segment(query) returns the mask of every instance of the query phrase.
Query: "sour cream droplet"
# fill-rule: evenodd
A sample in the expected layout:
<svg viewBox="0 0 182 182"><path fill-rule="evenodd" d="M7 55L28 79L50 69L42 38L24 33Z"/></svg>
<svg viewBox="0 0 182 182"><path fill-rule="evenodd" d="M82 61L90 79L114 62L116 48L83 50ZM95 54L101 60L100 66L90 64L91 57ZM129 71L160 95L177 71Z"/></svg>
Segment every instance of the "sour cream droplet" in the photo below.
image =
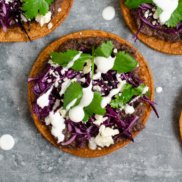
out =
<svg viewBox="0 0 182 182"><path fill-rule="evenodd" d="M14 139L11 135L7 134L6 134L2 136L1 135L0 142L0 148L4 150L10 150L14 147L15 143Z"/></svg>
<svg viewBox="0 0 182 182"><path fill-rule="evenodd" d="M85 114L83 108L84 107L78 106L77 106L73 108L69 111L69 117L72 121L77 122L81 122L83 119Z"/></svg>
<svg viewBox="0 0 182 182"><path fill-rule="evenodd" d="M102 17L106 20L110 20L114 19L115 15L115 9L111 6L109 6L105 8L102 13Z"/></svg>

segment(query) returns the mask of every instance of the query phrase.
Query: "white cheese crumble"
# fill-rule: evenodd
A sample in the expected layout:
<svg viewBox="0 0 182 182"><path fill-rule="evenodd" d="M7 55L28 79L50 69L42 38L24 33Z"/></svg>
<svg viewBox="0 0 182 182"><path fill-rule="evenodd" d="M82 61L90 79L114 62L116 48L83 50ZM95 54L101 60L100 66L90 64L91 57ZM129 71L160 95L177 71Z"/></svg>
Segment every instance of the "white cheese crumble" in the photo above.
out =
<svg viewBox="0 0 182 182"><path fill-rule="evenodd" d="M48 24L48 29L52 29L53 25L51 22Z"/></svg>
<svg viewBox="0 0 182 182"><path fill-rule="evenodd" d="M51 20L52 12L50 11L48 11L46 15L43 16L43 15L38 14L35 19L40 25L41 27L45 24L49 23Z"/></svg>
<svg viewBox="0 0 182 182"><path fill-rule="evenodd" d="M55 114L52 110L52 112L50 112L48 117L46 118L45 119L46 125L47 125L51 124L52 126L51 130L51 134L59 140L57 142L59 143L63 141L64 140L64 136L63 131L64 130L66 126L65 125L63 116L60 115L59 111L55 112Z"/></svg>
<svg viewBox="0 0 182 182"><path fill-rule="evenodd" d="M95 138L95 140L94 138L96 144L98 145L96 146L104 147L108 147L113 144L114 144L114 141L112 137L118 134L119 134L119 130L118 129L114 129L107 127L103 126L105 125L100 125L102 126L99 129L99 133Z"/></svg>
<svg viewBox="0 0 182 182"><path fill-rule="evenodd" d="M89 149L94 150L98 149L97 148L97 145L96 145L94 137L92 137L89 141Z"/></svg>
<svg viewBox="0 0 182 182"><path fill-rule="evenodd" d="M133 114L135 111L134 107L129 105L126 105L124 108L126 114Z"/></svg>
<svg viewBox="0 0 182 182"><path fill-rule="evenodd" d="M95 115L95 119L96 119L93 123L99 126L100 125L105 121L109 118L108 117L104 117L101 115Z"/></svg>

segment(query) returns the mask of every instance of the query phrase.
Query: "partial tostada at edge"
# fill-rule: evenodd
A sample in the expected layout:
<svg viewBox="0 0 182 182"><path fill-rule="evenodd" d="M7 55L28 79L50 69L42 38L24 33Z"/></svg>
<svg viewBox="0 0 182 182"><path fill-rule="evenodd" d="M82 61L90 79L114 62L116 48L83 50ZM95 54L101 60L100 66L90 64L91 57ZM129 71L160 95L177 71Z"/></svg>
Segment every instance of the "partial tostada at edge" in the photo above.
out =
<svg viewBox="0 0 182 182"><path fill-rule="evenodd" d="M71 7L73 0L39 0L41 1L33 0L0 0L0 42L14 42L29 41L37 39L45 36L55 30L63 21L67 16Z"/></svg>

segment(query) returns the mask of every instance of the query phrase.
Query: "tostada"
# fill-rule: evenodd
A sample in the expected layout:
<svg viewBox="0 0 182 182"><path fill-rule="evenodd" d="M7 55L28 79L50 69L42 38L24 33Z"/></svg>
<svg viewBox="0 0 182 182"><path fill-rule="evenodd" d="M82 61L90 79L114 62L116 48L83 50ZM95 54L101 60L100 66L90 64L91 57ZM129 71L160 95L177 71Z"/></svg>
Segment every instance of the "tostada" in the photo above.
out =
<svg viewBox="0 0 182 182"><path fill-rule="evenodd" d="M0 0L0 42L16 42L34 40L45 36L50 33L58 27L61 22L65 19L68 14L72 4L72 0Z"/></svg>
<svg viewBox="0 0 182 182"><path fill-rule="evenodd" d="M43 136L50 142L62 150L69 153L82 157L99 157L110 153L128 144L144 127L152 107L158 116L154 103L154 93L152 76L148 66L141 54L132 46L126 41L116 35L101 31L91 30L87 30L68 35L61 38L51 44L41 53L33 66L29 76L28 85L28 99L31 113L36 126Z"/></svg>

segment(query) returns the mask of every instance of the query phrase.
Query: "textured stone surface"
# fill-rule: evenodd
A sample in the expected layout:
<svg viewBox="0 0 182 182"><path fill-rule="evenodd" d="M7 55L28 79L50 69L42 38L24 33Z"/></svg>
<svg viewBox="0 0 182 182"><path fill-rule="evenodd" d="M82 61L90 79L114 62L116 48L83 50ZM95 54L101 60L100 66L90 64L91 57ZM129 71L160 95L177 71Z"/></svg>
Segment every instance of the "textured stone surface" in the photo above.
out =
<svg viewBox="0 0 182 182"><path fill-rule="evenodd" d="M159 53L148 48L140 42L134 43L131 34L123 22L119 7L119 0L75 0L70 16L54 33L42 39L29 43L18 43L0 44L0 136L7 133L15 136L16 144L13 150L7 152L0 150L0 182L37 182L41 181L46 182L52 181L73 182L81 181L96 182L110 181L123 182L151 182L155 181L160 182L182 181L182 146L179 139L178 124L179 111L182 107L182 76L181 72L182 64L181 56L171 56ZM27 103L27 76L35 59L43 48L57 38L65 34L80 30L81 29L99 29L109 31L119 35L133 43L143 54L148 61L154 76L155 86L162 86L164 90L162 94L156 94L156 99L160 116L157 120L153 112L144 131L136 138L135 143L128 146L110 155L101 158L93 159L81 159L59 151L43 139L37 131L29 114ZM104 21L101 14L103 9L110 4L116 8L116 18L112 21Z"/></svg>

